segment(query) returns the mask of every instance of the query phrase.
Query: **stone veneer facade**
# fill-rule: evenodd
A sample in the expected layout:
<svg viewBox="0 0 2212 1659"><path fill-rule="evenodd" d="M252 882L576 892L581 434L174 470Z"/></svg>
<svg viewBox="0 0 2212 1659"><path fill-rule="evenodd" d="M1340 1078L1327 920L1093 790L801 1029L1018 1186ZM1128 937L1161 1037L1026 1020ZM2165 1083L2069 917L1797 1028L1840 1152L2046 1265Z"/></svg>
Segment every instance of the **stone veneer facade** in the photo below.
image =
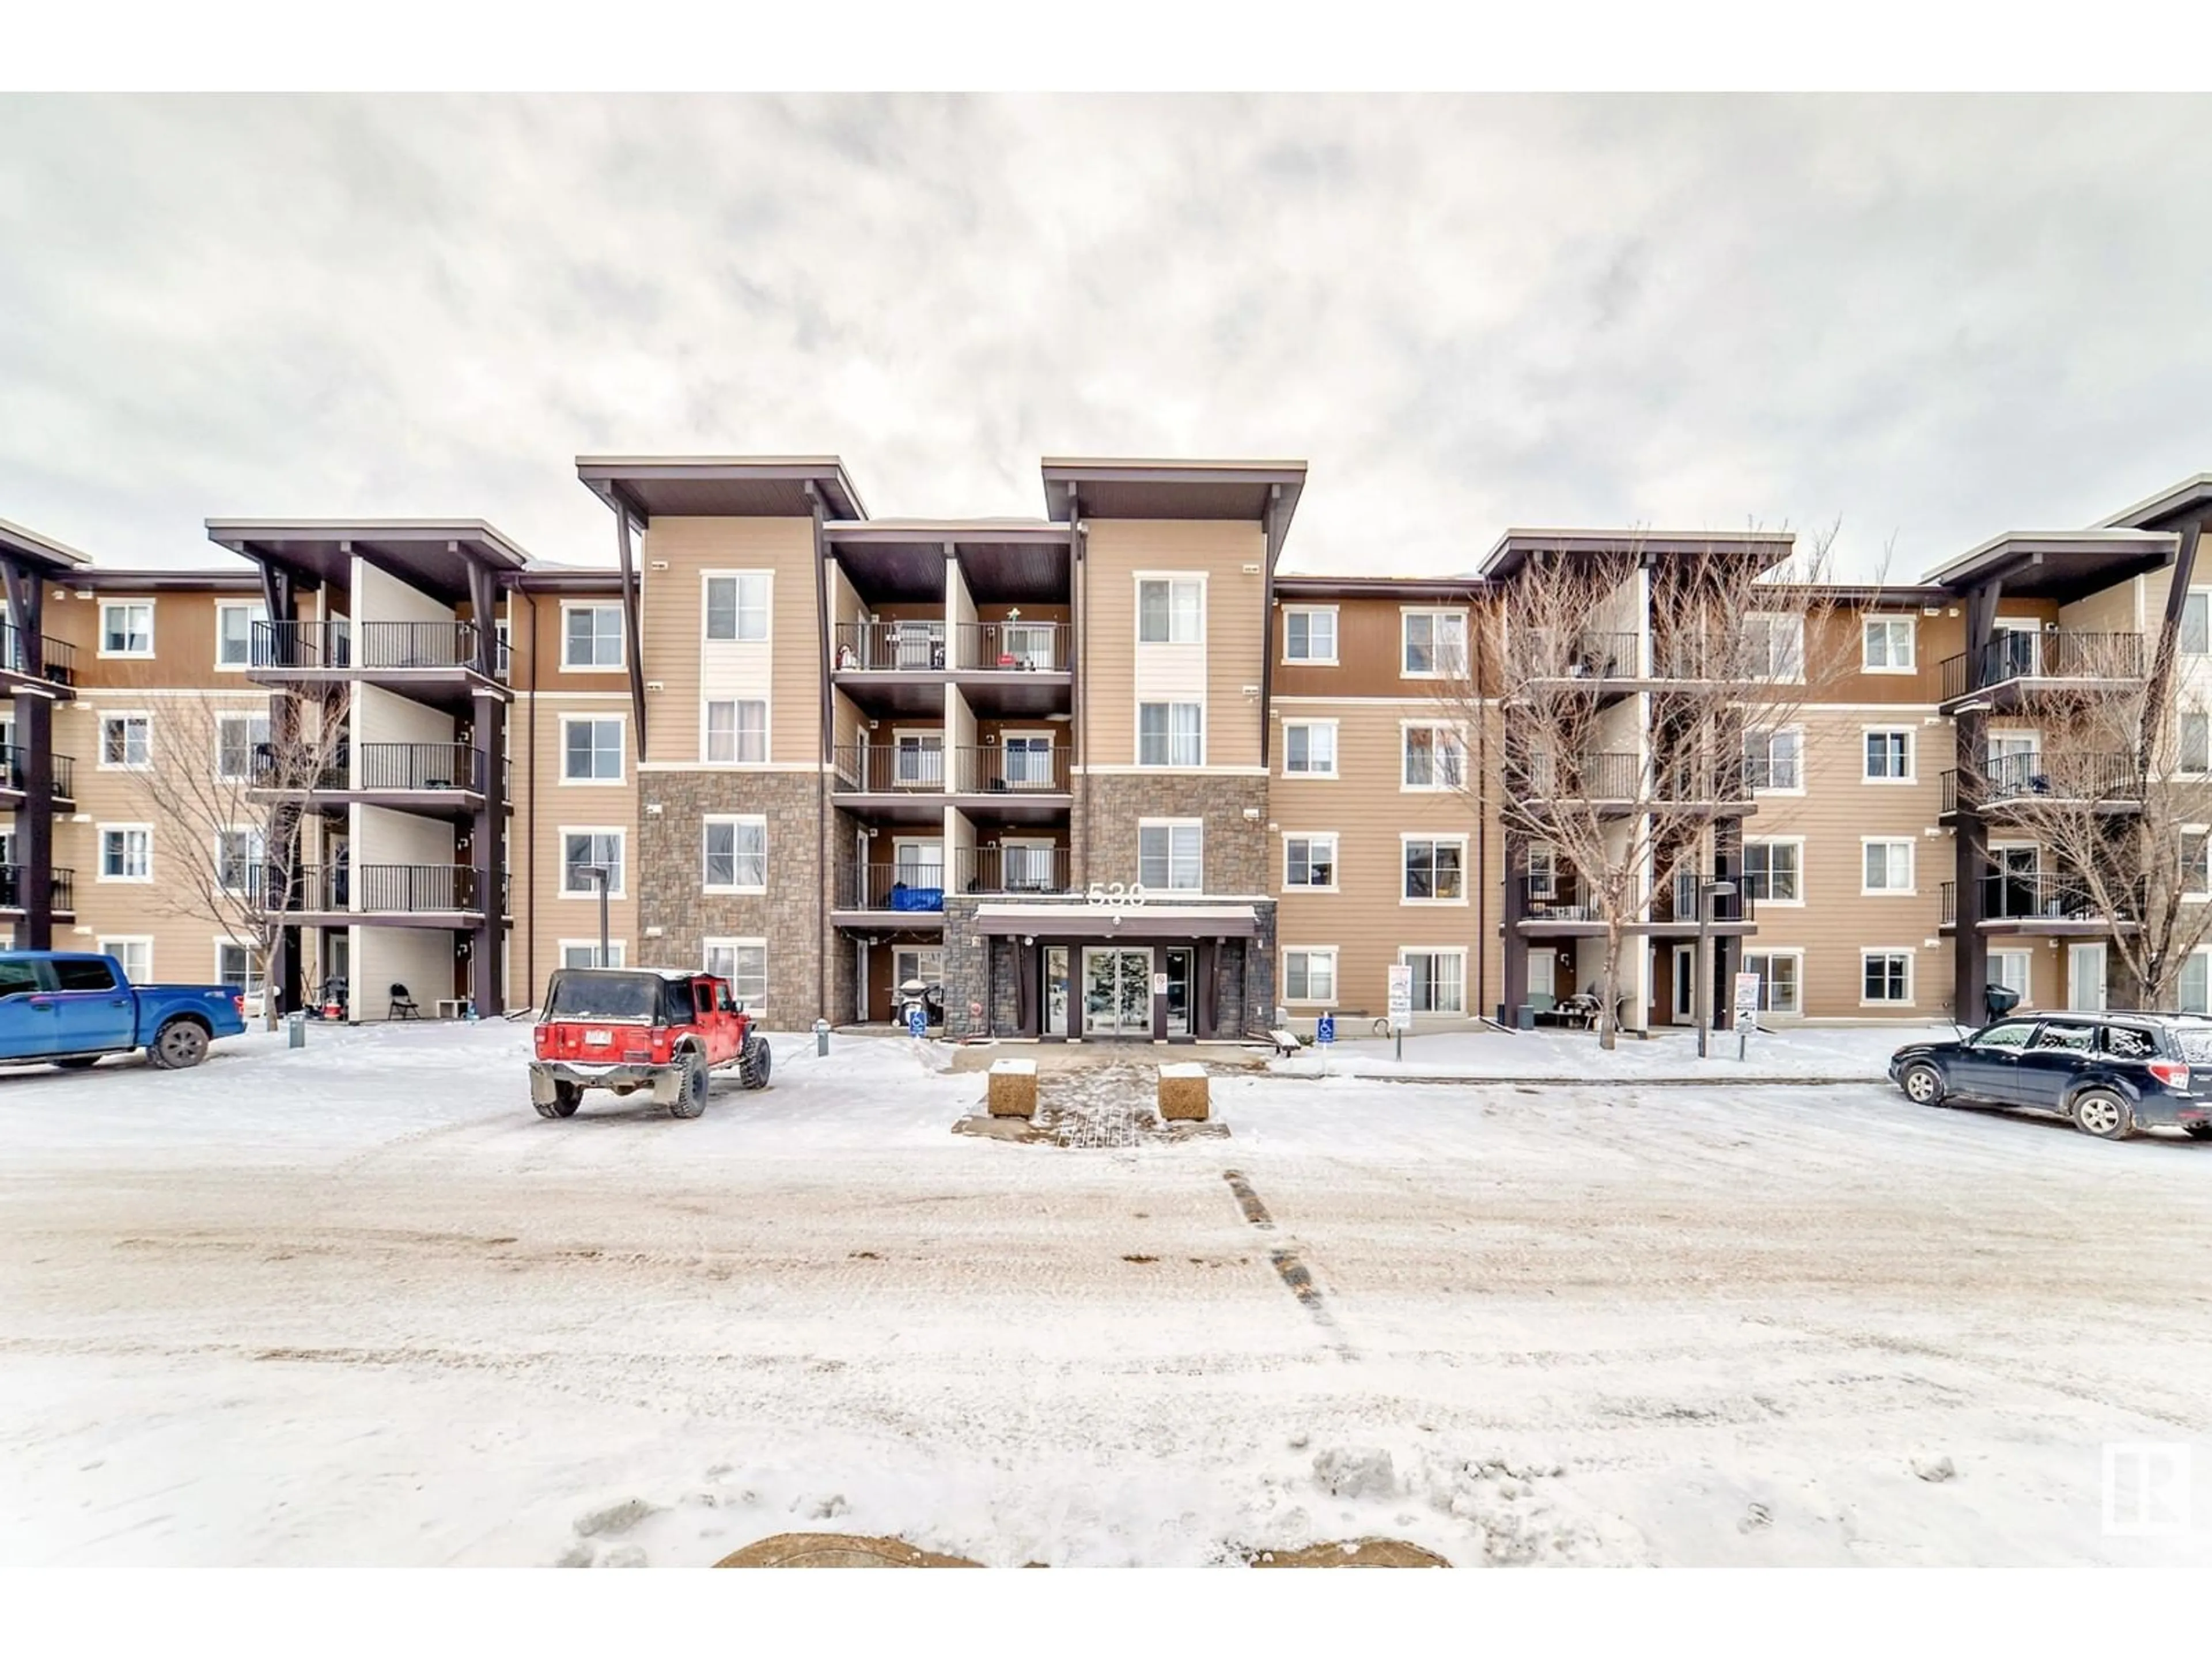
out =
<svg viewBox="0 0 2212 1659"><path fill-rule="evenodd" d="M802 1029L816 1018L822 1002L820 974L826 914L822 835L817 820L818 775L813 772L650 771L641 775L637 869L641 964L678 966L703 963L708 938L761 938L766 939L767 1024L781 1030ZM767 891L759 895L702 892L703 820L720 815L757 815L767 818ZM853 1006L851 951L830 951L830 1007ZM841 961L843 1001L837 1001Z"/></svg>
<svg viewBox="0 0 2212 1659"><path fill-rule="evenodd" d="M1260 776L1194 773L1092 774L1076 780L1073 836L1079 884L1138 881L1139 820L1152 818L1196 818L1202 821L1202 882L1205 894L1249 898L1267 894L1267 778Z"/></svg>

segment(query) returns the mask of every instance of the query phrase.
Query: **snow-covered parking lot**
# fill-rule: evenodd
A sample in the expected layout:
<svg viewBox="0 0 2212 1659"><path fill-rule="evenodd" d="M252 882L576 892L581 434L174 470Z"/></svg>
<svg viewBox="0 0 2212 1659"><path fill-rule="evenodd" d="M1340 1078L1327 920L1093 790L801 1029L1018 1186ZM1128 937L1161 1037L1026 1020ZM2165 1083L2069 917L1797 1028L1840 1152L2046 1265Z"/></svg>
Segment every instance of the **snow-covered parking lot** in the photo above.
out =
<svg viewBox="0 0 2212 1659"><path fill-rule="evenodd" d="M702 1564L763 1534L801 1529L886 1533L994 1565L1200 1564L1319 1540L1383 1534L1428 1546L1458 1563L2174 1563L2212 1559L2212 1143L2094 1141L2053 1122L1912 1108L1884 1086L1428 1084L1255 1075L1214 1080L1230 1139L1080 1152L952 1135L985 1081L896 1038L839 1038L831 1059L780 1037L775 1088L756 1096L720 1083L705 1118L689 1123L599 1097L565 1123L535 1116L523 1080L527 1027L317 1029L299 1053L257 1034L184 1075L112 1063L90 1073L0 1075L0 1560L11 1564ZM2108 1536L2102 1478L2107 1444L2195 1441L2199 1499L2194 1534ZM1227 1172L1238 1171L1274 1227L1248 1221ZM1293 1296L1275 1254L1306 1267L1317 1297Z"/></svg>

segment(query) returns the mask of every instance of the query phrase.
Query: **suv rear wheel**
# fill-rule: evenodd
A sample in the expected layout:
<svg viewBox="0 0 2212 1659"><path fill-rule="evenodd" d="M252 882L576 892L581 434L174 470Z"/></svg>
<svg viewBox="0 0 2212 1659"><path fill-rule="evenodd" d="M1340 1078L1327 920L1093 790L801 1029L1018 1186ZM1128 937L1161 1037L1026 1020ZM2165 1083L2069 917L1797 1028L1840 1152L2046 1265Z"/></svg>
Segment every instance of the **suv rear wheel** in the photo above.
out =
<svg viewBox="0 0 2212 1659"><path fill-rule="evenodd" d="M2071 1120L2080 1131L2101 1139L2118 1140L2125 1139L2133 1131L2132 1110L2126 1101L2109 1090L2090 1089L2075 1097L2070 1113Z"/></svg>
<svg viewBox="0 0 2212 1659"><path fill-rule="evenodd" d="M671 1107L672 1114L678 1118L691 1119L702 1116L707 1104L708 1084L708 1070L702 1059L696 1051L687 1050L678 1058L679 1084L677 1097Z"/></svg>
<svg viewBox="0 0 2212 1659"><path fill-rule="evenodd" d="M1907 1067L1901 1080L1901 1086L1907 1097L1916 1104L1925 1106L1942 1104L1945 1092L1942 1074L1934 1065L1917 1061Z"/></svg>
<svg viewBox="0 0 2212 1659"><path fill-rule="evenodd" d="M573 1115L578 1109L582 1091L579 1085L564 1081L556 1081L554 1085L555 1097L551 1102L533 1103L539 1115L548 1119L566 1118Z"/></svg>
<svg viewBox="0 0 2212 1659"><path fill-rule="evenodd" d="M2212 1123L2200 1122L2185 1126L2185 1132L2191 1138L2199 1139L2212 1139Z"/></svg>

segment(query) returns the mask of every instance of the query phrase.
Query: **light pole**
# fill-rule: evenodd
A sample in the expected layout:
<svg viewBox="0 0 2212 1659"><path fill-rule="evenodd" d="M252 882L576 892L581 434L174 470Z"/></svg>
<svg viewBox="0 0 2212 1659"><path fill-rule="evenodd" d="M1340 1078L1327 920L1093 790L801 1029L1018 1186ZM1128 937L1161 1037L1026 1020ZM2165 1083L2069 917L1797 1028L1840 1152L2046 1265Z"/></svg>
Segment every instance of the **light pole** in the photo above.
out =
<svg viewBox="0 0 2212 1659"><path fill-rule="evenodd" d="M610 871L604 866L580 866L576 872L595 884L598 892L599 926L598 948L594 965L602 968L610 966L610 914L609 887Z"/></svg>
<svg viewBox="0 0 2212 1659"><path fill-rule="evenodd" d="M1713 900L1733 896L1737 890L1735 883L1724 880L1709 881L1698 877L1698 932L1696 979L1698 1054L1700 1058L1707 1057L1711 1014L1711 979L1708 931Z"/></svg>

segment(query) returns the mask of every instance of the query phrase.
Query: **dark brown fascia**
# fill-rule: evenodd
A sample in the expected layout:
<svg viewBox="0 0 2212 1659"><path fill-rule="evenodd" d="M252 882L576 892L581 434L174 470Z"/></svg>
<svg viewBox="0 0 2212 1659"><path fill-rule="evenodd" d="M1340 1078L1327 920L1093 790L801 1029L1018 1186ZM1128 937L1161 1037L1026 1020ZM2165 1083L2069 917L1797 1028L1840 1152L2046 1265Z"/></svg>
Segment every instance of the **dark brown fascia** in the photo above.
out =
<svg viewBox="0 0 2212 1659"><path fill-rule="evenodd" d="M2212 472L2199 474L2144 500L2102 521L2099 528L2159 530L2174 528L2185 522L2199 521L2212 510Z"/></svg>
<svg viewBox="0 0 2212 1659"><path fill-rule="evenodd" d="M90 566L90 556L10 521L0 519L0 554L18 563L38 568L45 576L58 576Z"/></svg>
<svg viewBox="0 0 2212 1659"><path fill-rule="evenodd" d="M517 573L508 586L520 592L554 593L604 593L619 595L623 590L622 574L617 568L532 567Z"/></svg>
<svg viewBox="0 0 2212 1659"><path fill-rule="evenodd" d="M94 567L52 574L52 586L92 592L261 592L261 580L257 571L248 568L235 570L182 569L137 570Z"/></svg>
<svg viewBox="0 0 2212 1659"><path fill-rule="evenodd" d="M1372 598L1443 603L1462 600L1485 593L1496 585L1480 578L1442 579L1429 577L1338 577L1304 573L1278 574L1273 580L1274 597L1279 600L1294 602L1313 599Z"/></svg>
<svg viewBox="0 0 2212 1659"><path fill-rule="evenodd" d="M233 552L252 557L251 550L273 543L298 542L336 546L345 544L383 544L453 543L480 562L515 571L529 565L529 555L498 529L482 519L308 520L210 520L204 522L209 539Z"/></svg>
<svg viewBox="0 0 2212 1659"><path fill-rule="evenodd" d="M747 481L816 485L835 519L865 520L868 514L838 456L809 457L655 457L580 456L574 459L577 476L591 490L611 502L618 491L641 522L650 525L650 516L635 491L621 490L623 483ZM811 516L811 512L791 516Z"/></svg>
<svg viewBox="0 0 2212 1659"><path fill-rule="evenodd" d="M1642 556L1697 556L1733 548L1745 552L1776 555L1769 562L1779 562L1795 550L1795 532L1640 532L1626 529L1575 529L1535 530L1508 529L1479 566L1479 575L1495 580L1511 577L1526 563L1529 555L1541 553L1633 553Z"/></svg>
<svg viewBox="0 0 2212 1659"><path fill-rule="evenodd" d="M1048 518L1059 521L1073 520L1068 503L1079 485L1126 483L1203 486L1277 487L1280 494L1271 491L1259 517L1279 514L1279 537L1285 538L1309 472L1303 460L1174 460L1045 457L1041 463Z"/></svg>

